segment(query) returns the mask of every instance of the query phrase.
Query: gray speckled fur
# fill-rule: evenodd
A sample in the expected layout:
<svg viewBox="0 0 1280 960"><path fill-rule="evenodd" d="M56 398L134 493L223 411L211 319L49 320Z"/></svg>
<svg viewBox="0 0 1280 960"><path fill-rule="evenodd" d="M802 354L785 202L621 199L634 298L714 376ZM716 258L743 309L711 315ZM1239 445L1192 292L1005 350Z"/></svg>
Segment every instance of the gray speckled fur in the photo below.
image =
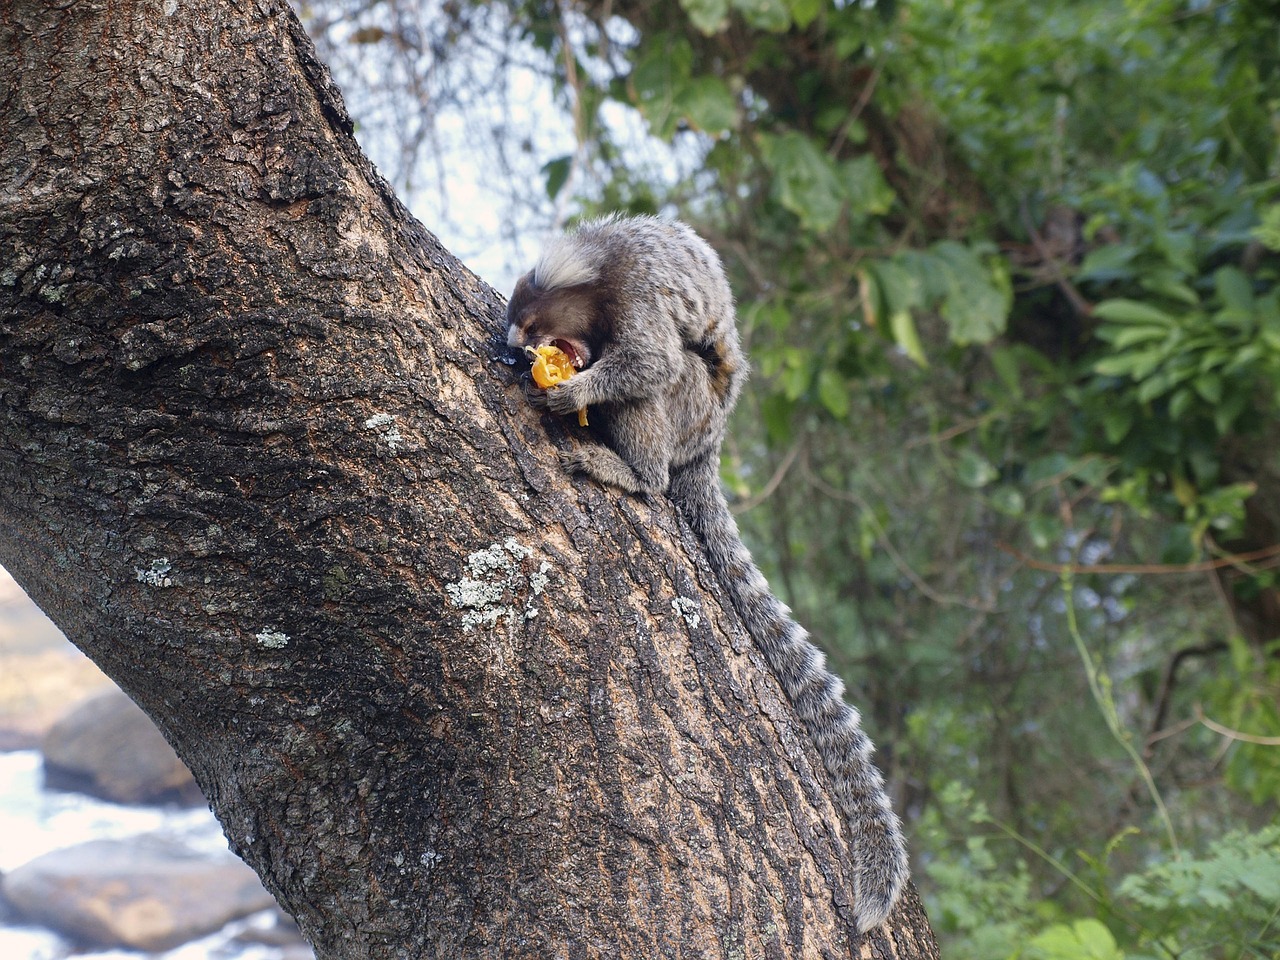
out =
<svg viewBox="0 0 1280 960"><path fill-rule="evenodd" d="M855 907L860 932L881 924L892 908L909 873L905 843L857 711L843 701L844 683L825 668L825 658L774 595L744 545L720 488L717 462L727 420L748 370L738 342L733 298L717 254L686 225L647 217L607 218L587 223L548 244L537 266L518 283L507 310L508 342L514 349L556 341L569 344L582 358L584 369L544 395L548 408L564 415L586 406L603 444L587 444L561 455L566 467L631 493L668 493L706 546L711 565L812 738L831 778L833 796L845 814L856 860Z"/></svg>

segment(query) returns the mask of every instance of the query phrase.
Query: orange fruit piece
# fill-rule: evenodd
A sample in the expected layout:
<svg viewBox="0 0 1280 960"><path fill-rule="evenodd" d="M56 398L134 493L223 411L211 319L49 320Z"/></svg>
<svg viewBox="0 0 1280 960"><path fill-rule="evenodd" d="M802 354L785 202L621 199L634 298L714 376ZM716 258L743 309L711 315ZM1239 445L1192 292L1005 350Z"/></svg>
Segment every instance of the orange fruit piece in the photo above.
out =
<svg viewBox="0 0 1280 960"><path fill-rule="evenodd" d="M540 388L547 389L557 386L572 377L576 370L568 354L552 344L533 348L529 351L532 362L531 370L534 381ZM586 408L580 408L578 412L579 426L588 426Z"/></svg>

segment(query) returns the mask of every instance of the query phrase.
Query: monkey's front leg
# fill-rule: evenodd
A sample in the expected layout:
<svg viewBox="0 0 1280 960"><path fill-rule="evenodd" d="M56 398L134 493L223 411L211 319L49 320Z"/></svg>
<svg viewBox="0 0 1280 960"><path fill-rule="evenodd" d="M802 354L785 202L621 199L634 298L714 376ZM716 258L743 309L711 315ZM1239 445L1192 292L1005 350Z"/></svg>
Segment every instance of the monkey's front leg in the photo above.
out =
<svg viewBox="0 0 1280 960"><path fill-rule="evenodd" d="M641 344L614 345L589 367L549 390L548 403L553 412L567 414L579 409L606 403L618 403L649 400L665 393L680 375L682 356L678 346L666 344L662 338L645 339Z"/></svg>

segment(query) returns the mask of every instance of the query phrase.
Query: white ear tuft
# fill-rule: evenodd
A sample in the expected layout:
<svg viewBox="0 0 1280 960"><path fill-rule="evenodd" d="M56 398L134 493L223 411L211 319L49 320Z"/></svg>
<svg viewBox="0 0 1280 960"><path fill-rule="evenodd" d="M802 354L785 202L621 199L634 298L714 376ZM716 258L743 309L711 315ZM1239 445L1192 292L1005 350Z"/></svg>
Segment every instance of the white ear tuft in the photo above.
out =
<svg viewBox="0 0 1280 960"><path fill-rule="evenodd" d="M585 253L584 246L572 235L555 238L549 242L533 271L534 283L545 290L559 289L596 281L600 277L598 268Z"/></svg>

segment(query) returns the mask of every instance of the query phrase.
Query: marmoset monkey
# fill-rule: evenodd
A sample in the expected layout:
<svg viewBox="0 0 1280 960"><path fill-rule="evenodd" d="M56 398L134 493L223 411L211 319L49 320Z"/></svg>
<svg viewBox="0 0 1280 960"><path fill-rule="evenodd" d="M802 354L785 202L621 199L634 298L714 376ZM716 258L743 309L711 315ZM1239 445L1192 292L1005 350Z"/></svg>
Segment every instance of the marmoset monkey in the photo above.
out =
<svg viewBox="0 0 1280 960"><path fill-rule="evenodd" d="M507 342L516 351L553 346L566 353L576 372L544 393L546 406L557 415L589 409L592 425L605 444L587 444L561 454L564 466L630 493L669 494L706 547L712 568L810 734L832 780L833 795L846 816L855 854L855 909L861 933L885 921L909 873L901 824L892 810L857 711L843 701L844 683L825 668L825 658L774 595L743 543L720 487L717 463L727 420L748 370L738 340L732 294L717 254L687 225L646 217L610 217L582 224L574 233L550 241L533 270L518 281L507 309Z"/></svg>

